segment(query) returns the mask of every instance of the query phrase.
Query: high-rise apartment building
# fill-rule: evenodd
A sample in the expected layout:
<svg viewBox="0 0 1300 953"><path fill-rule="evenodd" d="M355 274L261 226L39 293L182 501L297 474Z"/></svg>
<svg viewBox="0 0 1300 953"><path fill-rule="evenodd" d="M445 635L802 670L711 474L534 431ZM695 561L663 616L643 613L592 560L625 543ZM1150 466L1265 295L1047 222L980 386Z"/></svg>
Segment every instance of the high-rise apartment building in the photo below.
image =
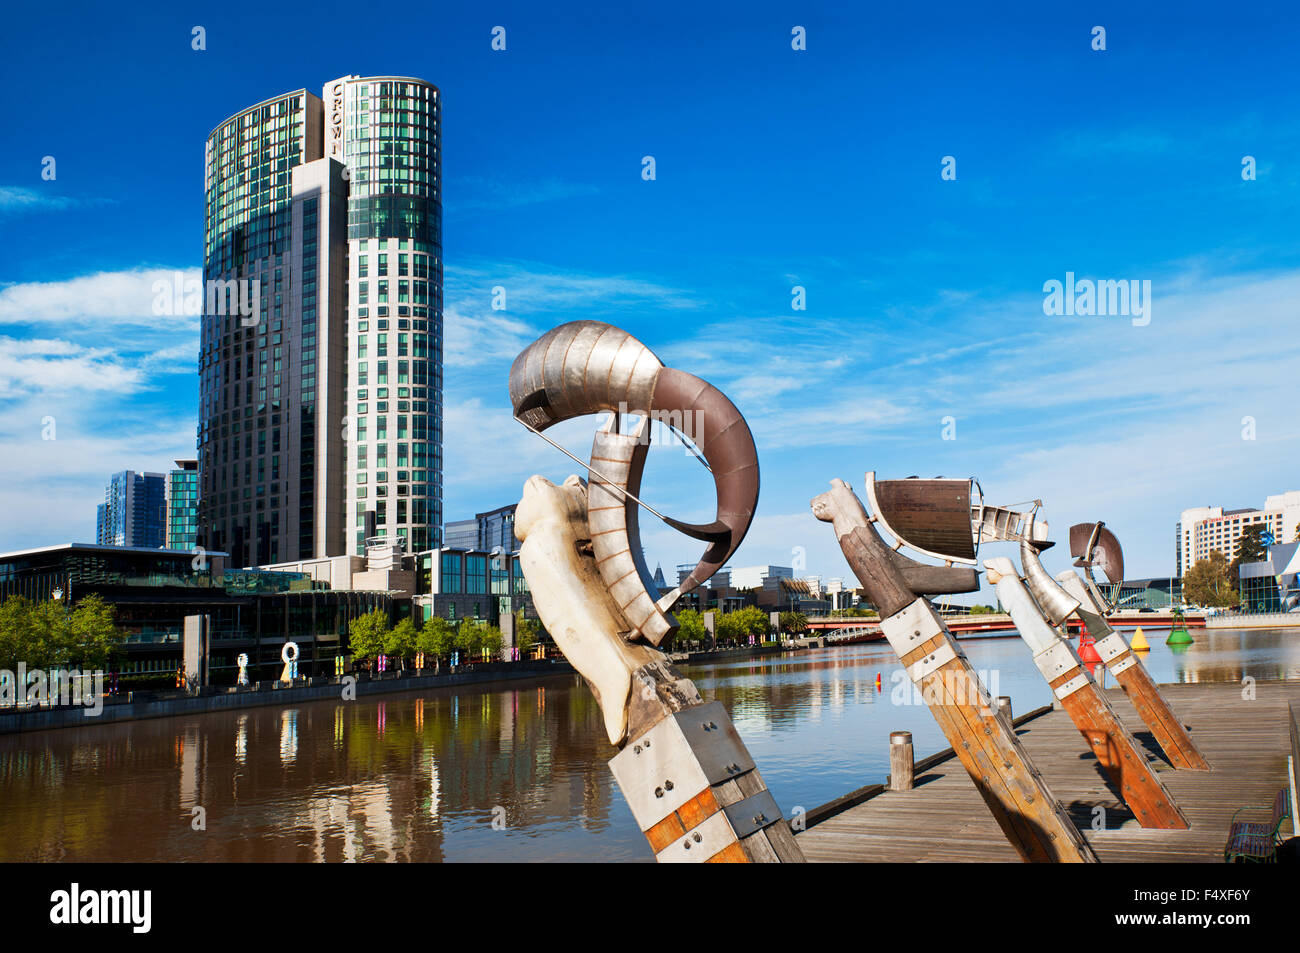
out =
<svg viewBox="0 0 1300 953"><path fill-rule="evenodd" d="M199 486L196 460L176 460L176 467L167 474L166 495L166 548L176 550L193 550L197 542Z"/></svg>
<svg viewBox="0 0 1300 953"><path fill-rule="evenodd" d="M521 544L514 532L515 512L518 504L510 504L494 510L478 514L472 519L449 522L444 526L442 545L469 550L513 552L519 551Z"/></svg>
<svg viewBox="0 0 1300 953"><path fill-rule="evenodd" d="M1222 507L1200 507L1183 510L1176 528L1176 574L1181 577L1196 562L1217 550L1230 560L1236 556L1237 544L1244 530L1254 525L1262 525L1277 544L1290 542L1300 536L1300 490L1267 496L1263 509L1248 508L1225 511Z"/></svg>
<svg viewBox="0 0 1300 953"><path fill-rule="evenodd" d="M98 545L131 547L160 548L165 545L165 480L163 474L138 472L127 470L112 475L105 491L105 502L97 506L96 541Z"/></svg>
<svg viewBox="0 0 1300 953"><path fill-rule="evenodd" d="M416 78L347 76L326 84L321 98L303 88L249 107L226 120L208 137L205 164L205 307L201 327L198 469L200 486L199 545L228 552L233 567L365 552L367 537L380 537L411 552L440 545L442 448L442 311L440 97L437 87ZM223 305L232 290L252 305L243 311Z"/></svg>

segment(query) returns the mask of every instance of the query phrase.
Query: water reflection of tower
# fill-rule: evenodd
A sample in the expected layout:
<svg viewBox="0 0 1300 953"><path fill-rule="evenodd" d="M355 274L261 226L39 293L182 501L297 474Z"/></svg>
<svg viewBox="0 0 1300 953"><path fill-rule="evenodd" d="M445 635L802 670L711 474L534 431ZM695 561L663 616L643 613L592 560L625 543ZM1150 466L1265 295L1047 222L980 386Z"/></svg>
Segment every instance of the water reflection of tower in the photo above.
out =
<svg viewBox="0 0 1300 953"><path fill-rule="evenodd" d="M179 796L180 806L183 811L190 812L199 802L199 770L201 758L199 748L201 738L198 726L194 724L186 724L177 739L180 752L179 777Z"/></svg>
<svg viewBox="0 0 1300 953"><path fill-rule="evenodd" d="M280 737L280 758L282 764L287 765L296 761L298 750L298 709L290 709L281 712Z"/></svg>

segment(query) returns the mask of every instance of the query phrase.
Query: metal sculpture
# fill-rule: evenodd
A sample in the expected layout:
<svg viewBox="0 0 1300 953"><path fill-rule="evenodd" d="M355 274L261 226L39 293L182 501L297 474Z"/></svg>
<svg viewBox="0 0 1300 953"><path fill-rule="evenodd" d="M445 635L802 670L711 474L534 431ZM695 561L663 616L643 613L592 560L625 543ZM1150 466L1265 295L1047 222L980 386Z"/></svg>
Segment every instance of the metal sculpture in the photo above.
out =
<svg viewBox="0 0 1300 953"><path fill-rule="evenodd" d="M712 576L738 548L752 520L760 486L757 453L743 417L728 398L705 380L664 365L645 345L621 329L594 320L565 323L542 336L517 356L510 371L509 386L515 418L545 439L544 430L561 421L606 411L612 416L597 433L590 466L580 461L601 489L591 511L604 513L599 530L617 533L598 560L607 585L640 590L619 605L627 610L635 631L653 645L660 645L676 628L668 613L673 603ZM651 597L652 577L637 548L626 545L638 532L636 514L651 419L669 425L695 444L715 479L717 516L711 524L686 524L646 508L678 531L710 544L695 568L678 586L660 598ZM642 418L636 433L619 434L620 418L629 414Z"/></svg>
<svg viewBox="0 0 1300 953"><path fill-rule="evenodd" d="M1124 577L1124 565L1122 549L1116 536L1100 521L1093 523L1074 524L1069 531L1071 554L1076 557L1074 565L1084 569L1084 583L1099 604L1106 606L1107 614L1115 608L1114 601L1106 599L1097 587L1092 572L1094 567L1102 571L1111 585L1118 588Z"/></svg>
<svg viewBox="0 0 1300 953"><path fill-rule="evenodd" d="M560 421L603 412L611 417L596 431L590 464L559 448L589 472L589 482L572 475L559 486L537 475L526 481L514 529L521 542L520 561L541 622L591 688L601 708L608 738L621 749L609 764L637 822L660 862L802 862L794 837L722 705L704 703L693 683L676 672L660 648L678 629L670 610L678 599L707 580L738 548L753 518L759 487L757 455L749 429L736 407L710 383L665 365L643 344L621 329L592 320L557 326L523 350L510 368L509 389L516 420L557 447L543 431ZM639 500L652 420L658 420L692 442L715 479L717 512L714 522L698 525L671 519ZM642 557L638 515L640 506L707 546L697 565L677 587L660 597ZM621 430L624 416L641 418L631 433Z"/></svg>
<svg viewBox="0 0 1300 953"><path fill-rule="evenodd" d="M1102 691L1059 628L1079 607L1079 602L1055 584L1042 565L1037 553L1051 544L1032 540L1033 511L1030 512L1028 532L1019 541L1025 575L1039 595L1037 600L1008 557L996 557L983 562L989 581L994 584L1000 602L1008 611L1022 640L1030 647L1035 663L1063 709L1067 712L1142 827L1185 830L1189 824L1157 776L1140 747L1114 711Z"/></svg>
<svg viewBox="0 0 1300 953"><path fill-rule="evenodd" d="M930 595L973 591L979 587L975 569L953 564L974 561L978 540L971 527L984 525L984 504L971 505L972 481L954 480L877 482L873 473L866 474L866 487L874 509L870 516L849 485L841 480L831 480L831 490L810 501L815 517L832 525L847 561L880 614L882 630L1010 843L1026 861L1093 862L1095 855L1031 761L1008 719L1002 717L962 650L926 597ZM945 560L946 566L922 565L897 551L905 544ZM886 528L896 540L892 550L878 534L877 525ZM995 514L989 509L989 535L997 535Z"/></svg>
<svg viewBox="0 0 1300 953"><path fill-rule="evenodd" d="M1084 569L1083 576L1070 569L1058 574L1054 582L1077 603L1075 610L1095 644L1096 649L1107 669L1115 678L1173 766L1178 769L1209 770L1208 763L1192 740L1185 726L1169 704L1137 655L1119 632L1112 628L1106 618L1115 607L1101 595L1090 574L1094 564L1102 567L1112 585L1122 581L1123 561L1122 550L1116 536L1099 522L1093 524L1078 524L1071 529L1072 550L1076 540L1084 544L1073 552ZM1099 552L1105 554L1099 559L1094 557Z"/></svg>
<svg viewBox="0 0 1300 953"><path fill-rule="evenodd" d="M297 677L298 669L299 647L294 641L286 641L283 646L281 655L284 665L280 678L280 683L291 684Z"/></svg>

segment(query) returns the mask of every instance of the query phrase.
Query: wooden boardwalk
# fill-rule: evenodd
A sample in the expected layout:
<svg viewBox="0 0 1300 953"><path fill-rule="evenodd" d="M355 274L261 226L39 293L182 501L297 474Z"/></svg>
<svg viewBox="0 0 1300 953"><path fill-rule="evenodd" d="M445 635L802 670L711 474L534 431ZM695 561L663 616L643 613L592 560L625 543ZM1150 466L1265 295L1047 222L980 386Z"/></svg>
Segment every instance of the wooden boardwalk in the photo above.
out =
<svg viewBox="0 0 1300 953"><path fill-rule="evenodd" d="M1112 786L1065 712L1056 709L1021 722L1016 729L1033 761L1103 862L1221 862L1230 818L1240 806L1269 804L1279 789L1288 784L1287 757L1291 750L1288 701L1300 712L1300 681L1259 681L1254 700L1244 700L1240 684L1161 685L1161 691L1191 731L1191 737L1212 766L1210 772L1174 771L1119 688L1105 692L1117 713L1149 753L1161 779L1192 825L1187 831L1142 830ZM1016 862L1020 859L1005 838L960 762L951 756L937 764L918 768L915 789L905 792L884 792L819 822L819 809L809 812L809 827L797 840L809 862ZM1094 816L1104 821L1103 829L1093 830Z"/></svg>

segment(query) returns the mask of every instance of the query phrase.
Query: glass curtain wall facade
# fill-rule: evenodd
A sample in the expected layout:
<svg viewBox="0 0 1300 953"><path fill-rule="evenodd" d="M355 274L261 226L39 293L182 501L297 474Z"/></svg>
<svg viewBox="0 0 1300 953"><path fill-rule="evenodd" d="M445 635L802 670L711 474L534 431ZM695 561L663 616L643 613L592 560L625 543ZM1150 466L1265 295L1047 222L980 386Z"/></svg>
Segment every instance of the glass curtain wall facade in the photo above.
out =
<svg viewBox="0 0 1300 953"><path fill-rule="evenodd" d="M177 468L168 473L166 492L166 545L168 549L185 550L194 550L197 538L199 486L196 460L177 460Z"/></svg>
<svg viewBox="0 0 1300 953"><path fill-rule="evenodd" d="M439 91L418 78L347 76L326 84L321 99L302 89L246 110L223 123L208 140L205 281L259 281L261 319L205 312L202 325L199 448L200 498L198 545L228 551L234 567L365 552L367 530L408 552L435 547L440 540L442 444L442 292Z"/></svg>
<svg viewBox="0 0 1300 953"><path fill-rule="evenodd" d="M305 276L292 274L289 261L293 168L321 156L322 104L317 97L301 89L242 110L222 123L208 137L205 153L204 309L200 335L200 408L197 444L200 489L198 546L229 552L232 564L240 566L295 557L298 553L298 436L302 395L291 365L290 345L301 337L287 300L300 291ZM211 292L218 282L245 282L246 294L256 289L257 321L253 321Z"/></svg>
<svg viewBox="0 0 1300 953"><path fill-rule="evenodd" d="M368 514L373 513L374 534L410 553L440 545L442 517L442 310L440 94L436 87L423 81L398 77L348 77L326 85L327 146L348 168L347 236L348 248L348 417L351 422L347 486L348 552L365 553Z"/></svg>
<svg viewBox="0 0 1300 953"><path fill-rule="evenodd" d="M96 543L100 545L125 547L160 548L165 544L165 527L166 489L163 475L159 473L139 473L132 471L123 471L112 475L105 491L105 502L97 507L96 530Z"/></svg>

